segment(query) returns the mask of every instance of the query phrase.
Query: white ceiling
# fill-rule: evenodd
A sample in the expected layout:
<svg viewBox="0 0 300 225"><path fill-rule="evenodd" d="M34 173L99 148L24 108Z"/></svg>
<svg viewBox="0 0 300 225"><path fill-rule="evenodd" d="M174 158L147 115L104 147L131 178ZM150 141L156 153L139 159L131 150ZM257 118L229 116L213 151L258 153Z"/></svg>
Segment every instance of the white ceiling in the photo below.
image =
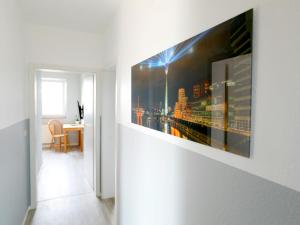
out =
<svg viewBox="0 0 300 225"><path fill-rule="evenodd" d="M104 30L106 25L109 24L109 20L115 15L120 0L20 0L24 10L26 20L31 23L41 25L45 25L69 29L86 32L100 33Z"/></svg>

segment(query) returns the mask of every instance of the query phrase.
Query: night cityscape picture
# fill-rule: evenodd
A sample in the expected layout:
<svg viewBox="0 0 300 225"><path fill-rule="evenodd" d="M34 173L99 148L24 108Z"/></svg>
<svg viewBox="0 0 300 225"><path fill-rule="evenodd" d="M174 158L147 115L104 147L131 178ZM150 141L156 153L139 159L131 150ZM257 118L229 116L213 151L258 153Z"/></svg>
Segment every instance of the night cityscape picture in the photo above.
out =
<svg viewBox="0 0 300 225"><path fill-rule="evenodd" d="M249 10L235 17L170 48L132 67L132 123L133 123L206 145L246 157L250 157L251 119L252 60L252 38L253 10Z"/></svg>

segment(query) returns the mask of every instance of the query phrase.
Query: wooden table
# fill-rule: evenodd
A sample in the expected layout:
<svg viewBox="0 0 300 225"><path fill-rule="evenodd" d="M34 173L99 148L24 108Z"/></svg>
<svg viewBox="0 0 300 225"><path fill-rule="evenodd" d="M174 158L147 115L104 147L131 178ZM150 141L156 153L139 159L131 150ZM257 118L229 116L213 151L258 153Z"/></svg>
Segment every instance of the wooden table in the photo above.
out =
<svg viewBox="0 0 300 225"><path fill-rule="evenodd" d="M67 133L70 131L78 131L78 141L81 153L83 150L83 140L82 136L84 128L84 125L82 124L65 124L63 125L64 139L64 152L67 153Z"/></svg>

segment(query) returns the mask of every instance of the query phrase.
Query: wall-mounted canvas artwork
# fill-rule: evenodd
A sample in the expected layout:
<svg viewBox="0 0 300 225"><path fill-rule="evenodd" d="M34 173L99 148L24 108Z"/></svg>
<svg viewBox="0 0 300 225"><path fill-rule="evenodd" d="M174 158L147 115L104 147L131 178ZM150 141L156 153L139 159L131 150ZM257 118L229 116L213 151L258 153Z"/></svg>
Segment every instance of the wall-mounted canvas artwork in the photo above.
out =
<svg viewBox="0 0 300 225"><path fill-rule="evenodd" d="M132 123L160 131L185 139L243 156L249 157L250 153L251 123L252 52L252 38L253 10L250 10L197 35L137 64L132 67Z"/></svg>

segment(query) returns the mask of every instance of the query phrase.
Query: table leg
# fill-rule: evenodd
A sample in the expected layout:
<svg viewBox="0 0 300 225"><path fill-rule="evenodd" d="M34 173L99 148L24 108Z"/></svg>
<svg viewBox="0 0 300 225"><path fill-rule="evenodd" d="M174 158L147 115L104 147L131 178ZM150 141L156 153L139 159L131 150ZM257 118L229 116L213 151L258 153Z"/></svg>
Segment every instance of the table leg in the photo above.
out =
<svg viewBox="0 0 300 225"><path fill-rule="evenodd" d="M81 137L80 139L81 133L79 129L78 132L78 146L81 151Z"/></svg>
<svg viewBox="0 0 300 225"><path fill-rule="evenodd" d="M80 145L80 149L82 153L83 151L83 145L82 134L82 130L80 130L79 133L80 137L79 135Z"/></svg>
<svg viewBox="0 0 300 225"><path fill-rule="evenodd" d="M67 153L67 132L68 131L64 130L64 152Z"/></svg>

